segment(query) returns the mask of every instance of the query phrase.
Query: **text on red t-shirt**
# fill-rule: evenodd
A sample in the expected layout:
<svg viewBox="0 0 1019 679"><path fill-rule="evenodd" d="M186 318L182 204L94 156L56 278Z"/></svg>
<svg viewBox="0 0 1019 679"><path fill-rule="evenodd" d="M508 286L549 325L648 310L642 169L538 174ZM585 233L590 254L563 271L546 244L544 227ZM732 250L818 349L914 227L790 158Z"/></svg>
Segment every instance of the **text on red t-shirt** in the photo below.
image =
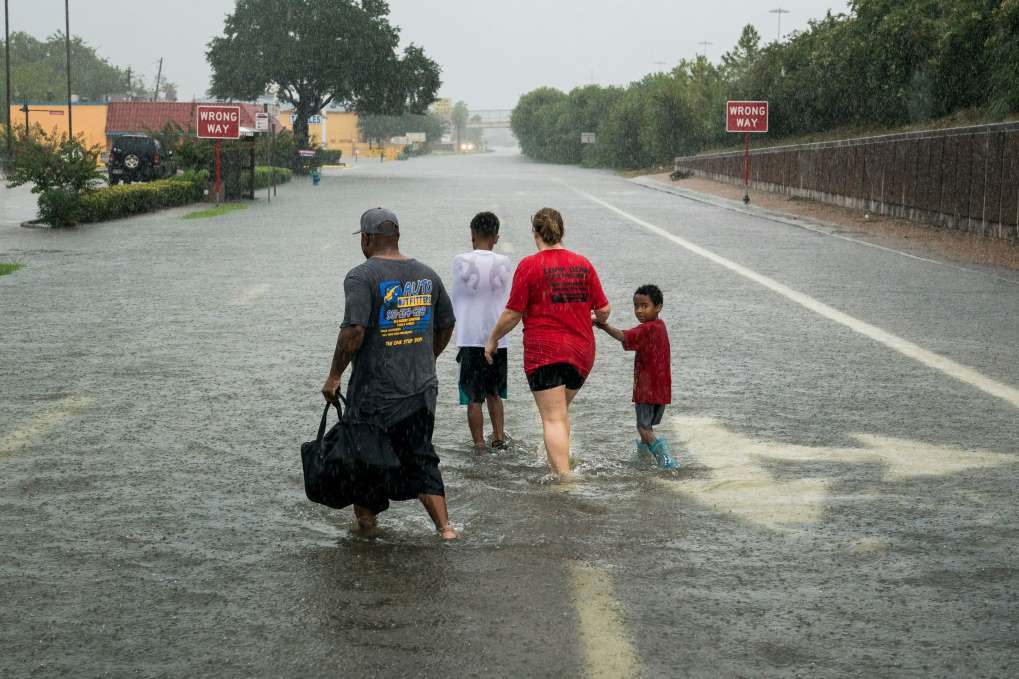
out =
<svg viewBox="0 0 1019 679"><path fill-rule="evenodd" d="M527 374L545 365L564 363L574 366L582 376L586 377L592 369L595 355L595 344L590 311L608 306L608 302L597 274L590 262L582 256L565 249L543 250L521 260L515 272L507 308L523 314L524 334L524 367Z"/></svg>

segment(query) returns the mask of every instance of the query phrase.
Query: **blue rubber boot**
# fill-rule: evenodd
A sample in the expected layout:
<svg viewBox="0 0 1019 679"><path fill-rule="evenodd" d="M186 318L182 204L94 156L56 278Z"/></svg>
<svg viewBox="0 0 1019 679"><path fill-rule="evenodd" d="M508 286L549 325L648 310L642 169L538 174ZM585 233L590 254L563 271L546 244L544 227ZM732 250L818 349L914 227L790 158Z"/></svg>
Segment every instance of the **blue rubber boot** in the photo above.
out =
<svg viewBox="0 0 1019 679"><path fill-rule="evenodd" d="M654 443L650 445L650 450L654 457L659 467L664 470L673 470L679 467L678 463L670 455L668 449L668 444L666 440L662 438L657 438Z"/></svg>

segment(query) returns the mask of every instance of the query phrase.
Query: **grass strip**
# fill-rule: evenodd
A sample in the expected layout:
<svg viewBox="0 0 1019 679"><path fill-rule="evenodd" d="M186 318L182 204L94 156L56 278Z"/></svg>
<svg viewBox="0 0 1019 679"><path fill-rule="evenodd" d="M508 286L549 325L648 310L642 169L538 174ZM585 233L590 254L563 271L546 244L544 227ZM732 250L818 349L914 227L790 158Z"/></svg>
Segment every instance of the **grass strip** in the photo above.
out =
<svg viewBox="0 0 1019 679"><path fill-rule="evenodd" d="M216 217L236 211L247 209L248 205L241 203L224 203L220 205L209 209L187 213L183 219L194 219L211 218Z"/></svg>
<svg viewBox="0 0 1019 679"><path fill-rule="evenodd" d="M11 274L25 267L25 264L18 262L0 262L0 276Z"/></svg>

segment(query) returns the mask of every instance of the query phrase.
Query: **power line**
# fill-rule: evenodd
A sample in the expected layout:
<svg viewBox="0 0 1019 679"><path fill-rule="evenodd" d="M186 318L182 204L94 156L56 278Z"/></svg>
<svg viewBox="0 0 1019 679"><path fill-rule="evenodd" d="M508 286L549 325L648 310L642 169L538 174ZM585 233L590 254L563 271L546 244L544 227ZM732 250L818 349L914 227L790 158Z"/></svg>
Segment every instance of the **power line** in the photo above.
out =
<svg viewBox="0 0 1019 679"><path fill-rule="evenodd" d="M776 14L778 21L777 41L781 41L781 20L783 14L788 14L791 12L781 7L770 10L769 9L769 13Z"/></svg>

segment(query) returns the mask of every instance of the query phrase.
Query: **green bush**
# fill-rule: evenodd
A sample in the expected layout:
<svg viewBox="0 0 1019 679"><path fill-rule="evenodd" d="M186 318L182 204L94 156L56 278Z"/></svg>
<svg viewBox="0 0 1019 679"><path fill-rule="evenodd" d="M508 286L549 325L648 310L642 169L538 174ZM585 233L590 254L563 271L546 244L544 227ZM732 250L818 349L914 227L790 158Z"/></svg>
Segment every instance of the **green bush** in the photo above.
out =
<svg viewBox="0 0 1019 679"><path fill-rule="evenodd" d="M203 171L187 173L177 177L146 183L113 186L82 194L79 198L78 221L83 223L104 221L166 208L181 206L203 200L207 178L207 173Z"/></svg>
<svg viewBox="0 0 1019 679"><path fill-rule="evenodd" d="M41 192L38 199L38 205L41 221L55 227L66 227L76 225L81 221L82 207L80 196L73 191L59 188L50 188Z"/></svg>
<svg viewBox="0 0 1019 679"><path fill-rule="evenodd" d="M315 163L319 165L335 165L340 163L342 158L342 150L326 149L320 148L316 150Z"/></svg>
<svg viewBox="0 0 1019 679"><path fill-rule="evenodd" d="M98 169L98 161L101 149L98 145L88 146L83 136L69 137L54 132L48 133L37 125L30 128L15 129L12 140L13 152L6 169L6 183L9 189L31 183L33 193L40 194L53 190L75 194L88 190L104 176ZM52 201L65 202L66 198L51 197Z"/></svg>
<svg viewBox="0 0 1019 679"><path fill-rule="evenodd" d="M263 166L257 166L255 170L255 190L264 189L270 185L270 181L273 173L275 173L275 181L276 185L288 183L292 178L293 173L291 169L279 167L273 168Z"/></svg>

